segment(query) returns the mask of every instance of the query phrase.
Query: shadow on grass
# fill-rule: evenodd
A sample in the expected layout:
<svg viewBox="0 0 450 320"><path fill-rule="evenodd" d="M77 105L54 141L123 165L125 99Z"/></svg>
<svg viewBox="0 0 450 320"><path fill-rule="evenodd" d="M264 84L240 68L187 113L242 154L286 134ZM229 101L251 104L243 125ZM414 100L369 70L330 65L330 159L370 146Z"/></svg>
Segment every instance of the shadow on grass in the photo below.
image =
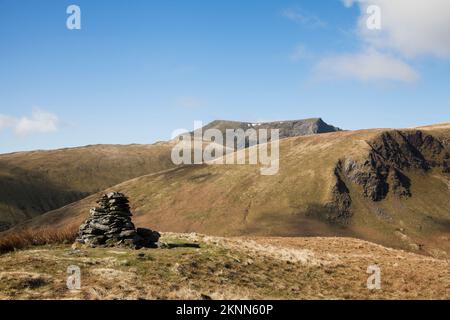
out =
<svg viewBox="0 0 450 320"><path fill-rule="evenodd" d="M196 243L165 243L163 248L171 249L180 248L200 248L200 245Z"/></svg>

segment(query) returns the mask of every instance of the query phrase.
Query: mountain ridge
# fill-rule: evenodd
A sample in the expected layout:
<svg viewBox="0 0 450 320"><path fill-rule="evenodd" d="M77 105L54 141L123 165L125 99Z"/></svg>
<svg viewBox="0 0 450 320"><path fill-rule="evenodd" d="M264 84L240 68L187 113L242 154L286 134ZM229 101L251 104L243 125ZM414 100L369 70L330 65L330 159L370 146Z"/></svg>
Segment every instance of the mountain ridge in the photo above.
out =
<svg viewBox="0 0 450 320"><path fill-rule="evenodd" d="M244 130L251 129L279 129L279 138L281 139L298 136L327 133L332 132L343 131L339 128L328 124L321 119L323 118L306 118L308 119L293 120L262 122L247 122L224 120L215 120L207 124L200 129L203 131L210 129L218 129L224 134L227 129L231 129L233 130L240 129ZM198 129L191 132L192 135Z"/></svg>

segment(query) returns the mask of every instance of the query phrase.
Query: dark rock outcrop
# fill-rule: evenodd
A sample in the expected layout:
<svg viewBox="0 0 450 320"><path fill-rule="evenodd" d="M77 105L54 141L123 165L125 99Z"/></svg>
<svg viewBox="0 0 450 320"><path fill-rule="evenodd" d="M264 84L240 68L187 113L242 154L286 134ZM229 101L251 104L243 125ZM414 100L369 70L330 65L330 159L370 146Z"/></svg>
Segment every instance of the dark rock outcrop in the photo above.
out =
<svg viewBox="0 0 450 320"><path fill-rule="evenodd" d="M411 182L407 175L407 171L413 169L426 172L433 168L437 168L442 167L443 172L448 171L448 164L446 158L446 151L444 146L438 139L419 130L411 131L396 131L386 132L382 134L375 140L368 142L371 148L367 160L362 163L358 163L350 159L344 160L344 173L349 180L363 187L364 195L374 201L382 201L391 191L396 195L400 197L411 197Z"/></svg>
<svg viewBox="0 0 450 320"><path fill-rule="evenodd" d="M450 173L450 152L447 152L444 157L443 164L443 173Z"/></svg>
<svg viewBox="0 0 450 320"><path fill-rule="evenodd" d="M328 210L326 219L331 223L341 224L348 224L350 217L351 219L352 214L350 210L351 204L352 203L349 190L343 180L342 175L342 164L343 163L339 162L335 170L335 174L336 182L333 187L332 194L332 201L327 204L326 207Z"/></svg>

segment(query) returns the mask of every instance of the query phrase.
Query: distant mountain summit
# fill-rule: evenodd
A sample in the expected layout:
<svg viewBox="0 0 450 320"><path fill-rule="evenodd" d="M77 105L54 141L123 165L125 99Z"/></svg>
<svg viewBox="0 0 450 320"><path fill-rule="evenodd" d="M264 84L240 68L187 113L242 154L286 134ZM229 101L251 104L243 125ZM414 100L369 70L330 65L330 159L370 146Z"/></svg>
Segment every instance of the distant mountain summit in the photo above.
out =
<svg viewBox="0 0 450 320"><path fill-rule="evenodd" d="M244 122L221 120L216 120L208 124L202 128L203 131L210 129L217 129L224 133L228 129L236 130L237 129L241 129L246 130L251 128L256 129L279 129L280 139L291 137L301 136L341 131L343 131L339 128L328 124L320 118L312 118L308 119L283 121L267 122Z"/></svg>

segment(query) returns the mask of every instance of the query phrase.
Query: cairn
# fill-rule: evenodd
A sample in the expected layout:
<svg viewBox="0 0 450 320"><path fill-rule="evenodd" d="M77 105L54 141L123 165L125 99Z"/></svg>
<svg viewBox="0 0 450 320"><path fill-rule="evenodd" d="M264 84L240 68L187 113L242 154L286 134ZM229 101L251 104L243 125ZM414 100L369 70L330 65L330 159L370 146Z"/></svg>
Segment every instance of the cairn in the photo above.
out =
<svg viewBox="0 0 450 320"><path fill-rule="evenodd" d="M97 202L98 205L90 210L90 216L85 223L81 224L76 244L85 245L91 247L102 247L123 246L132 247L138 249L143 247L152 248L158 247L158 243L160 236L158 232L143 228L136 228L131 219L132 215L127 197L121 193L114 192L103 195Z"/></svg>

